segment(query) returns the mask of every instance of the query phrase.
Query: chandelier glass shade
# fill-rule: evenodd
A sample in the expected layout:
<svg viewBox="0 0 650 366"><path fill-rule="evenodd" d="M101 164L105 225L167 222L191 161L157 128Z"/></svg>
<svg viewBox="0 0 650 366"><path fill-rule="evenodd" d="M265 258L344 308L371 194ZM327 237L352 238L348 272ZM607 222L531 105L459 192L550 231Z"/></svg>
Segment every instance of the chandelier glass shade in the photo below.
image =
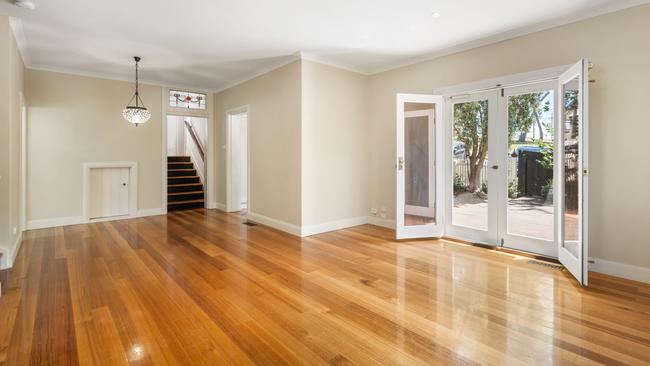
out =
<svg viewBox="0 0 650 366"><path fill-rule="evenodd" d="M142 59L136 55L134 58L135 62L136 75L135 82L135 93L126 107L123 111L122 114L125 120L137 126L142 123L146 122L151 118L151 114L145 106L141 99L139 95L138 62ZM133 101L135 104L133 105Z"/></svg>

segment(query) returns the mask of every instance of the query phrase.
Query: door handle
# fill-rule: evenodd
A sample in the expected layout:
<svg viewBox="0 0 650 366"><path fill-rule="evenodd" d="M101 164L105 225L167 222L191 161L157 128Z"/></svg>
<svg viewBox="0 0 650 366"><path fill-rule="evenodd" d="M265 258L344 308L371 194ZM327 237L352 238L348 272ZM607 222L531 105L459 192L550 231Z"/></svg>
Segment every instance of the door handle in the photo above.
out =
<svg viewBox="0 0 650 366"><path fill-rule="evenodd" d="M497 165L492 165L490 168L494 170L498 170L499 166Z"/></svg>
<svg viewBox="0 0 650 366"><path fill-rule="evenodd" d="M398 162L397 167L399 171L403 170L404 164L404 158L402 157L398 157Z"/></svg>

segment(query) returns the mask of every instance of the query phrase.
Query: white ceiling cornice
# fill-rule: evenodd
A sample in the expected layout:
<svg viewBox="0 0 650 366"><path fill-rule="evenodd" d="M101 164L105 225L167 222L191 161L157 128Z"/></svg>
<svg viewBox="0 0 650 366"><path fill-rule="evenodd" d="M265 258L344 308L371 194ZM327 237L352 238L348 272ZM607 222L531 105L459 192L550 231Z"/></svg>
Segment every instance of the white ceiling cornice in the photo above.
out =
<svg viewBox="0 0 650 366"><path fill-rule="evenodd" d="M63 68L40 65L31 65L29 66L25 65L26 68L30 70L51 72L77 76L94 78L115 81L134 83L135 81L134 77L129 78L127 77L118 77L97 73L87 72ZM142 85L146 85L174 89L203 93L214 93L218 92L217 90L185 85L173 85L155 80L151 80L140 77L138 82Z"/></svg>
<svg viewBox="0 0 650 366"><path fill-rule="evenodd" d="M27 65L31 62L27 48L27 40L24 33L23 24L20 18L13 17L9 17L9 23L15 38L18 49L24 64Z"/></svg>
<svg viewBox="0 0 650 366"><path fill-rule="evenodd" d="M177 61L158 69L159 77L170 80L146 79L146 64L143 83L152 85L218 93L272 71L300 59L311 61L364 75L372 75L432 60L441 57L496 43L613 12L649 3L650 0L621 0L611 1L603 0L596 6L588 7L579 11L568 12L563 16L517 28L458 43L430 52L409 56L405 54L401 57L397 51L374 46L359 47L357 52L348 47L343 51L331 47L331 52L299 52L284 55L270 51L260 55L253 46L248 50L253 53L246 60L234 56L230 59L243 61L220 61L224 64L215 63L216 67L208 66L210 59L205 60L201 66L203 71L189 74L187 86L170 85L170 81L183 81L183 77L173 76L179 66ZM119 78L114 75L124 73L125 66L110 59L107 68L80 66L86 69L67 66L63 62L48 64L52 58L36 46L30 47L31 42L44 42L41 38L43 33L31 33L35 23L26 16L25 20L10 16L10 24L19 50L26 68L114 80L133 82L131 75ZM114 52L120 52L121 47L115 48L109 43L112 48L95 48L114 58ZM67 48L63 45L54 49L59 52L58 58L67 57ZM168 58L184 55L173 49L168 49ZM160 56L154 61L160 63L166 56ZM169 70L169 74L160 74L161 70ZM381 37L374 37L374 41L381 41ZM142 43L143 48L148 48L148 43ZM135 47L127 43L124 48ZM356 36L350 34L351 40ZM36 53L31 53L33 47ZM369 65L380 65L375 67Z"/></svg>

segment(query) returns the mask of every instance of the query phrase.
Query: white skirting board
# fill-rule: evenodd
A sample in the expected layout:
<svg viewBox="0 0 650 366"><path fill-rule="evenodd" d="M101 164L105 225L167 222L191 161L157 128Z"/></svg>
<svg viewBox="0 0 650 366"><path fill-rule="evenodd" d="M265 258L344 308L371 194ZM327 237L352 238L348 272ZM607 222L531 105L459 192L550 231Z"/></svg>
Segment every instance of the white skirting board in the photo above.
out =
<svg viewBox="0 0 650 366"><path fill-rule="evenodd" d="M396 228L396 224L395 220L391 219L388 219L375 216L368 216L367 219L367 223L370 224L387 228L395 230L394 229Z"/></svg>
<svg viewBox="0 0 650 366"><path fill-rule="evenodd" d="M268 217L257 213L249 212L246 216L249 220L286 232L297 236L301 236L301 229L299 226L279 220Z"/></svg>
<svg viewBox="0 0 650 366"><path fill-rule="evenodd" d="M165 215L168 211L164 208L154 208L148 209L138 210L135 215L119 216L96 219L86 219L82 216L77 216L56 218L35 220L31 220L27 222L27 229L29 230L72 225L83 224L95 222L111 221L150 216Z"/></svg>
<svg viewBox="0 0 650 366"><path fill-rule="evenodd" d="M606 274L627 279L646 283L650 283L650 268L632 265L595 258L591 258L589 260L594 262L589 264L589 270L595 272Z"/></svg>
<svg viewBox="0 0 650 366"><path fill-rule="evenodd" d="M209 208L214 209L216 209L220 211L226 211L226 205L222 203L218 202L212 202Z"/></svg>
<svg viewBox="0 0 650 366"><path fill-rule="evenodd" d="M351 227L362 225L368 223L368 218L364 216L346 219L333 221L321 224L314 225L308 226L303 226L300 230L300 235L303 237L317 234L332 231L339 230Z"/></svg>
<svg viewBox="0 0 650 366"><path fill-rule="evenodd" d="M0 270L10 268L12 267L16 257L21 247L23 235L21 231L18 235L12 246L5 251L0 259Z"/></svg>

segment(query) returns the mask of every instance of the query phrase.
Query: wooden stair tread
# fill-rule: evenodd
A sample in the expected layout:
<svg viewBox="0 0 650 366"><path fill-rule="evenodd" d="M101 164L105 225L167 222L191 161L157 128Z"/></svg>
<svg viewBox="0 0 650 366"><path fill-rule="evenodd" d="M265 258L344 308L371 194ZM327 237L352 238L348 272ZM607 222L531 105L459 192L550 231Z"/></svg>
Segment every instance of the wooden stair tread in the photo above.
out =
<svg viewBox="0 0 650 366"><path fill-rule="evenodd" d="M168 171L193 171L196 169L168 169Z"/></svg>
<svg viewBox="0 0 650 366"><path fill-rule="evenodd" d="M204 201L204 199L195 199L195 200L177 201L168 201L168 206L171 205L192 204L190 203L203 203Z"/></svg>
<svg viewBox="0 0 650 366"><path fill-rule="evenodd" d="M179 192L168 193L168 196L179 195L195 194L204 193L204 191L202 190L198 191L195 191Z"/></svg>
<svg viewBox="0 0 650 366"><path fill-rule="evenodd" d="M169 184L168 187L176 187L189 186L202 185L202 183L198 182L200 183L189 183L173 184Z"/></svg>
<svg viewBox="0 0 650 366"><path fill-rule="evenodd" d="M199 176L168 176L168 179L189 178L199 178Z"/></svg>

